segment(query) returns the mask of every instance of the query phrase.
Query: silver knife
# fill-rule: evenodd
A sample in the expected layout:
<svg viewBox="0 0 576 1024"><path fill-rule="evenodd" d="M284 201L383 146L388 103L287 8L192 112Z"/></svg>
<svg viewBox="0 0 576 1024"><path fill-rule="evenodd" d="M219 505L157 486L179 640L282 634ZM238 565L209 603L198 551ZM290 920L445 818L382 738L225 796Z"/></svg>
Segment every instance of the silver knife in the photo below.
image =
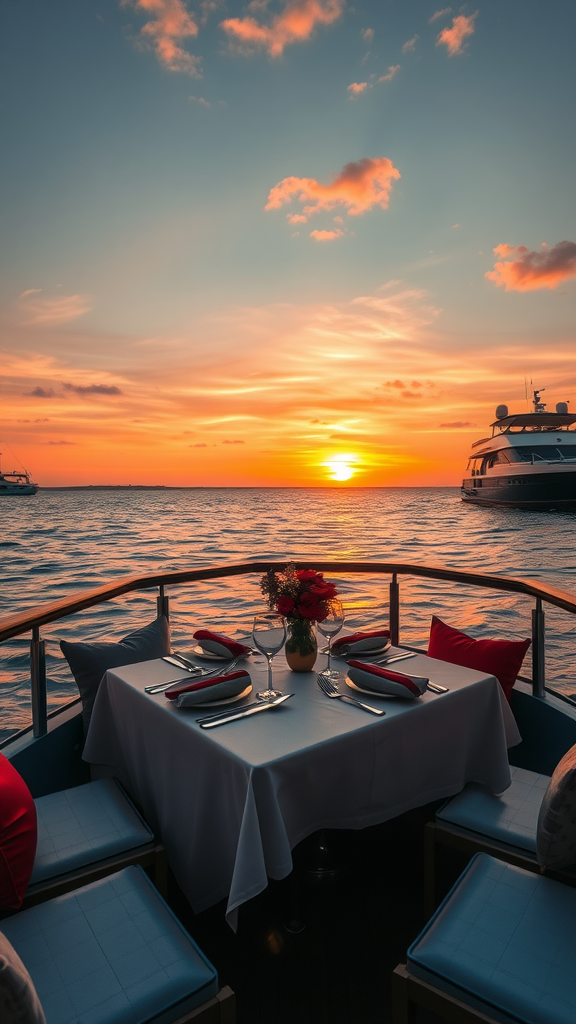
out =
<svg viewBox="0 0 576 1024"><path fill-rule="evenodd" d="M196 719L197 724L201 724L205 722L210 722L229 717L230 714L234 713L234 709L227 708L227 710L212 714ZM248 704L244 704L236 710L239 712L248 710L261 705L262 701L255 701Z"/></svg>
<svg viewBox="0 0 576 1024"><path fill-rule="evenodd" d="M374 659L368 663L379 665L384 667L395 662L411 658L416 657L416 653L401 653L403 654L394 655L387 658L379 659Z"/></svg>
<svg viewBox="0 0 576 1024"><path fill-rule="evenodd" d="M224 717L209 721L199 721L200 727L206 729L211 728L250 716L277 706L281 704L294 695L292 692L270 701L262 701L256 706L251 706L230 714Z"/></svg>
<svg viewBox="0 0 576 1024"><path fill-rule="evenodd" d="M202 671L200 666L193 665L189 662L185 663L176 656L164 656L160 659L182 670L195 674L199 673Z"/></svg>

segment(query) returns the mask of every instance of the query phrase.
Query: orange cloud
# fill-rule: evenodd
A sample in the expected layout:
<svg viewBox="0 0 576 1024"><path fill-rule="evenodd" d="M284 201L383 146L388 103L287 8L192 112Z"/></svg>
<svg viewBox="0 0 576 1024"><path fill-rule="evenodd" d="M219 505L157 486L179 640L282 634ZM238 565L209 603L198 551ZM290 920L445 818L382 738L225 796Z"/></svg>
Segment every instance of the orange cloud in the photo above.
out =
<svg viewBox="0 0 576 1024"><path fill-rule="evenodd" d="M347 207L349 215L356 216L363 214L376 205L386 210L389 203L389 197L393 182L402 176L387 157L363 158L364 159L346 164L331 184L324 185L312 178L287 177L271 189L265 210L274 210L296 199L300 202L310 204L304 207L304 215L309 216L322 210L331 210L339 206Z"/></svg>
<svg viewBox="0 0 576 1024"><path fill-rule="evenodd" d="M367 82L363 82L359 83L351 83L347 88L350 94L350 100L355 98L367 90L369 86Z"/></svg>
<svg viewBox="0 0 576 1024"><path fill-rule="evenodd" d="M303 215L295 214L287 214L287 219L289 224L294 225L307 222L307 217Z"/></svg>
<svg viewBox="0 0 576 1024"><path fill-rule="evenodd" d="M133 6L139 11L154 16L141 28L141 36L155 50L158 60L168 71L183 72L197 78L201 77L201 58L190 54L178 44L187 38L195 38L198 34L198 28L182 0L121 0L122 6Z"/></svg>
<svg viewBox="0 0 576 1024"><path fill-rule="evenodd" d="M419 38L417 34L407 41L406 41L402 47L402 52L406 53L411 52L415 49L416 44Z"/></svg>
<svg viewBox="0 0 576 1024"><path fill-rule="evenodd" d="M361 29L361 36L366 43L370 44L374 37L374 29L371 28Z"/></svg>
<svg viewBox="0 0 576 1024"><path fill-rule="evenodd" d="M492 251L510 262L495 262L494 270L486 273L484 277L509 291L529 291L544 288L553 289L566 280L576 277L576 242L562 241L550 249L544 242L541 251L530 251L526 246L511 246L504 244L499 245Z"/></svg>
<svg viewBox="0 0 576 1024"><path fill-rule="evenodd" d="M393 66L389 66L387 74L383 75L384 76L379 77L378 82L391 81L400 69L400 65Z"/></svg>
<svg viewBox="0 0 576 1024"><path fill-rule="evenodd" d="M343 236L343 232L339 229L333 230L315 230L310 233L310 237L317 241L330 241Z"/></svg>
<svg viewBox="0 0 576 1024"><path fill-rule="evenodd" d="M43 298L31 296L40 296L42 289L29 289L20 295L21 308L25 311L26 318L23 322L27 324L38 324L53 325L65 323L83 315L92 309L92 302L88 296L79 294L66 296L62 295L54 298Z"/></svg>
<svg viewBox="0 0 576 1024"><path fill-rule="evenodd" d="M284 9L280 14L274 17L269 25L262 24L252 17L225 19L220 25L233 42L246 52L252 52L259 48L267 50L271 57L281 57L286 46L294 43L308 41L317 25L329 25L339 18L344 8L344 0L288 0Z"/></svg>
<svg viewBox="0 0 576 1024"><path fill-rule="evenodd" d="M438 36L437 45L445 44L451 57L452 56L462 53L464 49L464 40L473 34L475 29L474 22L477 16L478 12L476 12L470 16L460 15L454 18L451 27L443 29Z"/></svg>
<svg viewBox="0 0 576 1024"><path fill-rule="evenodd" d="M437 11L433 14L429 20L430 24L441 18L450 14L452 9L448 7Z"/></svg>

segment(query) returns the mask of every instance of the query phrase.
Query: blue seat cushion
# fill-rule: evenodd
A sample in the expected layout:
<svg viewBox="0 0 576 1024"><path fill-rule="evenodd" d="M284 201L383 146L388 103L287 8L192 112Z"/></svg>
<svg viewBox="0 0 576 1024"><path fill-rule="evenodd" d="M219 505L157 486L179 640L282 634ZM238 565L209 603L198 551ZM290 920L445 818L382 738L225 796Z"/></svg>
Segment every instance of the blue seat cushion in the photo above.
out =
<svg viewBox="0 0 576 1024"><path fill-rule="evenodd" d="M476 854L449 895L408 952L408 970L426 975L454 987L464 1002L479 1000L521 1024L574 1024L576 1017L576 890L561 883L500 861L485 854Z"/></svg>
<svg viewBox="0 0 576 1024"><path fill-rule="evenodd" d="M216 995L219 986L216 972L172 913L139 866L131 866L117 873L17 914L3 923L3 931L29 971L46 1016L46 1024L143 1024L150 1021L160 1024L175 1020Z"/></svg>
<svg viewBox="0 0 576 1024"><path fill-rule="evenodd" d="M35 799L38 825L38 840L35 860L29 886L60 876L82 867L86 867L105 859L151 843L154 836L115 779L104 779Z"/></svg>
<svg viewBox="0 0 576 1024"><path fill-rule="evenodd" d="M496 796L480 785L470 784L459 794L453 798L437 812L436 818L536 854L537 825L541 805L551 777L516 767L511 770L512 781L510 786L503 794Z"/></svg>

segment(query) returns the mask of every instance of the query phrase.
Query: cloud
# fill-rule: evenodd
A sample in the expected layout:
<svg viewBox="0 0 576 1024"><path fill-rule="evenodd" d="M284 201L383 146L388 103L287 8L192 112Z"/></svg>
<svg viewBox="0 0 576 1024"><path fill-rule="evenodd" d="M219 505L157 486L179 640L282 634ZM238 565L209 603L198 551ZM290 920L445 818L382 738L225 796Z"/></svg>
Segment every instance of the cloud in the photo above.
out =
<svg viewBox="0 0 576 1024"><path fill-rule="evenodd" d="M468 421L457 421L453 422L442 423L438 425L442 429L452 429L471 428L476 427L475 423Z"/></svg>
<svg viewBox="0 0 576 1024"><path fill-rule="evenodd" d="M376 206L387 209L391 189L394 181L400 178L400 173L386 156L385 157L365 158L346 164L330 184L325 185L312 178L287 177L272 188L269 194L265 210L274 210L296 199L299 203L306 203L303 212L307 217L323 210L331 210L340 206L346 207L350 216L359 216Z"/></svg>
<svg viewBox="0 0 576 1024"><path fill-rule="evenodd" d="M197 104L210 109L211 105L206 99L202 97L197 97L192 95L188 97L189 101L197 103Z"/></svg>
<svg viewBox="0 0 576 1024"><path fill-rule="evenodd" d="M429 20L430 24L441 18L450 14L452 9L448 7L437 11L433 14Z"/></svg>
<svg viewBox="0 0 576 1024"><path fill-rule="evenodd" d="M475 29L474 23L478 13L476 12L470 16L460 15L454 18L451 27L443 29L439 34L437 40L437 45L446 45L449 56L454 56L464 52L464 40L473 34Z"/></svg>
<svg viewBox="0 0 576 1024"><path fill-rule="evenodd" d="M179 45L183 40L196 37L199 29L182 0L121 0L121 6L132 6L139 12L152 15L151 19L144 24L140 34L144 42L153 48L160 63L169 71L185 73L197 78L201 78L201 58L190 54Z"/></svg>
<svg viewBox="0 0 576 1024"><path fill-rule="evenodd" d="M400 69L400 65L396 65L394 66L389 66L387 74L382 76L378 78L378 82L391 81Z"/></svg>
<svg viewBox="0 0 576 1024"><path fill-rule="evenodd" d="M485 277L507 291L530 291L543 288L554 289L564 281L576 277L576 243L562 240L550 249L544 242L541 251L530 251L526 246L511 246L504 244L499 245L493 250L496 255L502 257L502 261L496 262L493 271L486 272Z"/></svg>
<svg viewBox="0 0 576 1024"><path fill-rule="evenodd" d="M27 324L39 324L54 325L68 322L85 314L93 308L91 299L85 295L78 294L66 296L60 296L53 298L30 298L34 295L39 296L43 289L29 289L20 296L21 308L25 311L26 318L23 322Z"/></svg>
<svg viewBox="0 0 576 1024"><path fill-rule="evenodd" d="M243 52L249 53L259 49L264 49L273 57L280 57L287 45L308 40L318 25L330 25L340 17L344 9L345 0L288 0L282 12L274 17L268 25L260 23L253 17L225 19L220 26L228 35L232 43Z"/></svg>
<svg viewBox="0 0 576 1024"><path fill-rule="evenodd" d="M350 100L356 98L364 92L370 87L367 82L363 82L359 83L354 82L347 86L347 90L350 94Z"/></svg>
<svg viewBox="0 0 576 1024"><path fill-rule="evenodd" d="M193 445L189 445L189 447L194 448L204 448L208 447L206 443L197 443Z"/></svg>
<svg viewBox="0 0 576 1024"><path fill-rule="evenodd" d="M85 385L75 385L71 383L64 383L63 387L66 391L70 391L80 395L123 395L121 389L114 385L97 384Z"/></svg>
<svg viewBox="0 0 576 1024"><path fill-rule="evenodd" d="M226 439L222 441L222 444L228 445L232 445L245 444L244 440L226 440Z"/></svg>
<svg viewBox="0 0 576 1024"><path fill-rule="evenodd" d="M38 386L29 392L24 392L25 396L41 398L46 399L51 399L57 397L56 392L51 388L46 389L42 387Z"/></svg>
<svg viewBox="0 0 576 1024"><path fill-rule="evenodd" d="M55 441L42 442L48 446L72 446L76 443L63 440Z"/></svg>
<svg viewBox="0 0 576 1024"><path fill-rule="evenodd" d="M406 53L414 51L417 42L420 36L416 34L410 39L406 41L402 47L402 52Z"/></svg>
<svg viewBox="0 0 576 1024"><path fill-rule="evenodd" d="M374 37L374 29L371 28L361 29L361 36L364 41L369 44L371 43Z"/></svg>
<svg viewBox="0 0 576 1024"><path fill-rule="evenodd" d="M310 233L310 237L317 241L330 241L343 236L344 233L339 229L333 230L315 230Z"/></svg>
<svg viewBox="0 0 576 1024"><path fill-rule="evenodd" d="M297 214L287 214L286 216L288 221L291 225L302 224L307 222L307 217L303 215Z"/></svg>

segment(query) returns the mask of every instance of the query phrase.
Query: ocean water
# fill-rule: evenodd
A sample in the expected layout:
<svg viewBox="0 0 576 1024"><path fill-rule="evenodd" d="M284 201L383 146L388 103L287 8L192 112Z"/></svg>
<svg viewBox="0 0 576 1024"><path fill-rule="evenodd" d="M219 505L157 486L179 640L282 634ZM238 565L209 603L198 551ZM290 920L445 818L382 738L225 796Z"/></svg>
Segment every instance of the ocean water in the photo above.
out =
<svg viewBox="0 0 576 1024"><path fill-rule="evenodd" d="M0 617L68 595L127 574L175 570L266 559L314 559L399 560L544 580L576 595L575 513L482 508L461 503L458 488L358 489L249 489L202 488L198 489L40 490L36 497L2 497L0 511ZM400 639L406 643L426 646L432 613L477 637L523 638L530 636L533 599L408 576L401 577ZM156 590L128 595L50 624L41 631L46 642L49 710L53 710L78 694L59 646L59 639L118 639L154 618ZM249 631L252 615L262 604L257 575L169 588L173 647L190 651L194 629L207 627L232 634ZM29 634L0 645L0 740L30 724ZM547 605L547 683L565 694L576 694L576 622L574 616ZM343 597L347 619L345 629L388 624L388 577L333 576ZM522 674L530 676L532 663L528 654Z"/></svg>

